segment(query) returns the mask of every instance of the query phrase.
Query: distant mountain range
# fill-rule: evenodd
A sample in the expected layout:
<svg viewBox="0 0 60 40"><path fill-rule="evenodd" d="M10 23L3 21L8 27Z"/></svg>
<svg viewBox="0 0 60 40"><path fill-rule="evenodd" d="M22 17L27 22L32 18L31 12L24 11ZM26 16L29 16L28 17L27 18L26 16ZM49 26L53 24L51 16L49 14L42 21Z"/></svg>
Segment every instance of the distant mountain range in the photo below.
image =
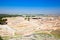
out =
<svg viewBox="0 0 60 40"><path fill-rule="evenodd" d="M56 14L58 15L52 14L54 15L50 14L45 15L47 14L20 14L22 15L18 14L1 14L0 12L0 18L3 17L12 17L21 16L25 15L26 16L60 16L60 15Z"/></svg>

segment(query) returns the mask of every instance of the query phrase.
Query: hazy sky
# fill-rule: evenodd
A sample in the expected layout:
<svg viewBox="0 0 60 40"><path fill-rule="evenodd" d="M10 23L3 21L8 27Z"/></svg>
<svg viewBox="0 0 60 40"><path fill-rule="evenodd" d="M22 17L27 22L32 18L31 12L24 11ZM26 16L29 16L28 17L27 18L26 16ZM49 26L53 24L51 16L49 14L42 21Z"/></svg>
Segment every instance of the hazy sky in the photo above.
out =
<svg viewBox="0 0 60 40"><path fill-rule="evenodd" d="M16 14L31 14L29 13L34 14L60 14L60 0L0 0L0 13L9 13L13 14L11 13Z"/></svg>

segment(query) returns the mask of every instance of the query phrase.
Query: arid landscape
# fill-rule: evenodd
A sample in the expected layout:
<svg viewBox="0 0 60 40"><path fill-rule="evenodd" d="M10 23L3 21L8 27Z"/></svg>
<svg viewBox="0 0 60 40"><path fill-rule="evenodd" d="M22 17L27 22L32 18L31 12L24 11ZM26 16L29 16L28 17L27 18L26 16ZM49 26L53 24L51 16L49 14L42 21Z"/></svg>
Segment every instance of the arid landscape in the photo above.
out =
<svg viewBox="0 0 60 40"><path fill-rule="evenodd" d="M60 16L35 16L33 17L29 16L31 17L21 16L19 16L15 17L5 17L1 19L7 19L6 23L7 21L7 24L1 25L0 26L0 37L1 35L2 39L7 40L60 40ZM34 37L35 35L36 37L37 38ZM39 37L39 35L40 35L40 36Z"/></svg>
<svg viewBox="0 0 60 40"><path fill-rule="evenodd" d="M60 40L60 0L0 0L0 40Z"/></svg>

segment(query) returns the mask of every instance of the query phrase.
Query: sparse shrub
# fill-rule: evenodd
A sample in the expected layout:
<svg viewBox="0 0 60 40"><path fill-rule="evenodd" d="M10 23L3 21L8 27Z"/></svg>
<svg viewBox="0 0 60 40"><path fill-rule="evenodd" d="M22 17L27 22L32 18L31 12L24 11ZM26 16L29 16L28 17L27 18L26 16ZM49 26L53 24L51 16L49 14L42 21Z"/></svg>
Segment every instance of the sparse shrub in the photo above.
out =
<svg viewBox="0 0 60 40"><path fill-rule="evenodd" d="M0 40L3 40L1 36L0 35Z"/></svg>

